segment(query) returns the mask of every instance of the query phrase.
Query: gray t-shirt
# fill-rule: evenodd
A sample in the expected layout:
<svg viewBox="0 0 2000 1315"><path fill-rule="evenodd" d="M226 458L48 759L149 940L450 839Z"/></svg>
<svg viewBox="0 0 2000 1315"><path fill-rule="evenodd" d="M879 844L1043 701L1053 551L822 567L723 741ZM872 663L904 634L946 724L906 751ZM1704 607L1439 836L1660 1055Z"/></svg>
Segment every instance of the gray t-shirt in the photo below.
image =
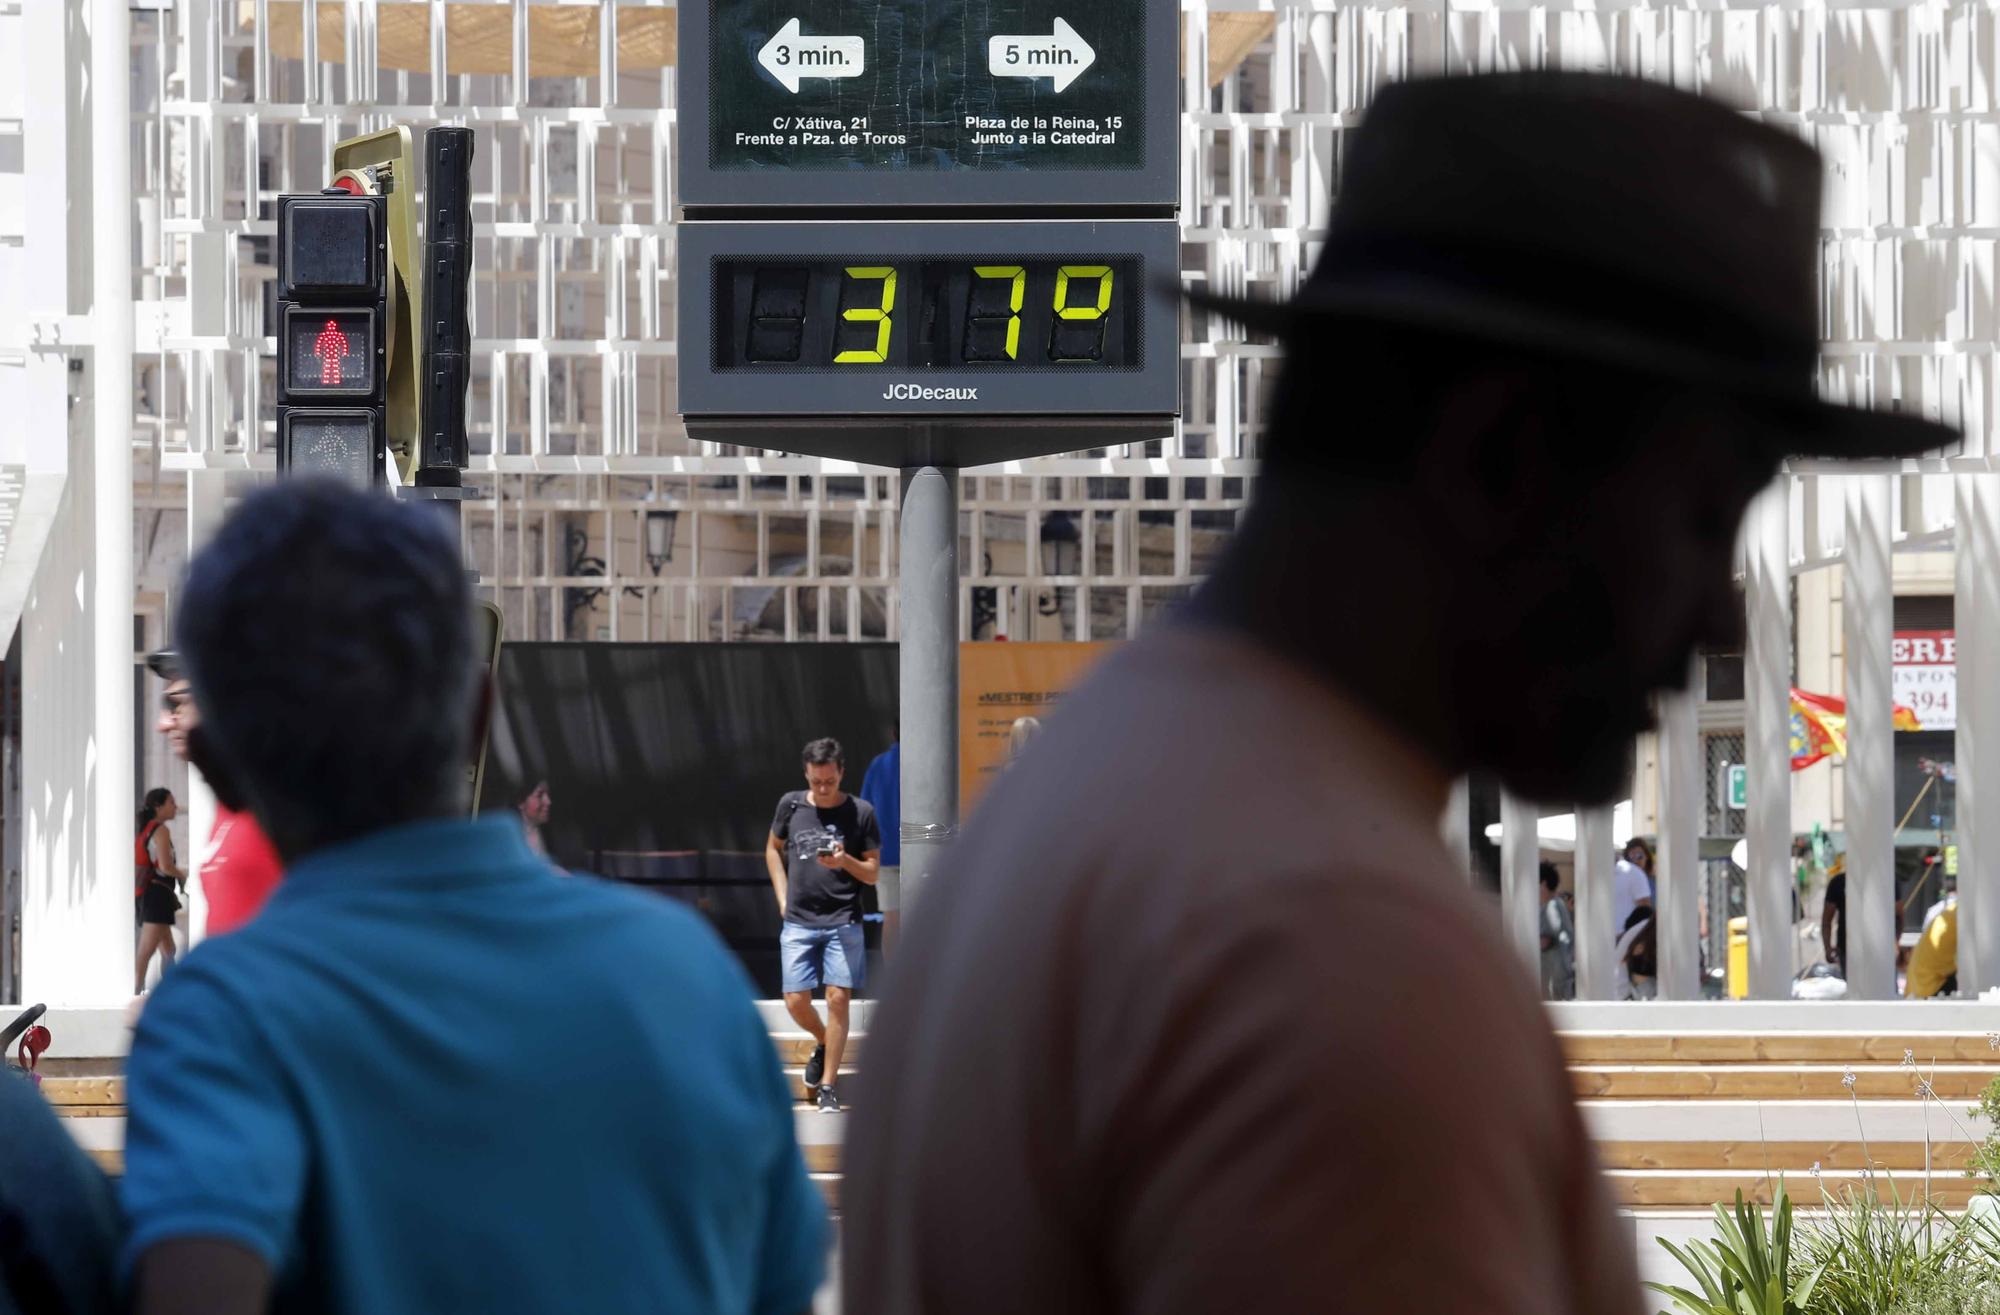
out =
<svg viewBox="0 0 2000 1315"><path fill-rule="evenodd" d="M1187 629L1138 641L1065 702L1030 758L995 786L899 942L893 977L873 1022L851 1116L843 1190L845 1309L878 1315L1213 1315L1217 1312L1416 1311L1446 1315L1640 1315L1631 1230L1614 1216L1528 966L1501 941L1494 912L1454 872L1437 836L1447 782L1389 729L1305 674L1239 639Z"/></svg>

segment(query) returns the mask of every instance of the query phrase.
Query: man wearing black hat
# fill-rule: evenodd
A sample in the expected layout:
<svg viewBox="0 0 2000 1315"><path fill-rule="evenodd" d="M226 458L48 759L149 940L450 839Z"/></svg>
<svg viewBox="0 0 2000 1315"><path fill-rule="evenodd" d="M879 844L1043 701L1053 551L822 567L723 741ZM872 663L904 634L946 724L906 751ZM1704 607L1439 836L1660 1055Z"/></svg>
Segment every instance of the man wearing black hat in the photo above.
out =
<svg viewBox="0 0 2000 1315"><path fill-rule="evenodd" d="M950 874L920 912L874 1023L846 1149L846 1306L872 1315L1349 1310L1535 1315L1637 1315L1632 1227L1613 1216L1531 976L1438 841L1450 780L1480 770L1534 800L1609 802L1658 692L1683 684L1694 653L1741 630L1730 556L1742 513L1789 453L1894 457L1940 447L1954 435L1917 418L1833 408L1815 399L1819 159L1803 142L1691 94L1608 76L1531 73L1410 82L1384 90L1351 140L1324 257L1291 303L1197 301L1281 340L1289 363L1266 435L1256 499L1229 554L1184 619L1109 661L1048 726L1040 772L1007 776L966 829Z"/></svg>

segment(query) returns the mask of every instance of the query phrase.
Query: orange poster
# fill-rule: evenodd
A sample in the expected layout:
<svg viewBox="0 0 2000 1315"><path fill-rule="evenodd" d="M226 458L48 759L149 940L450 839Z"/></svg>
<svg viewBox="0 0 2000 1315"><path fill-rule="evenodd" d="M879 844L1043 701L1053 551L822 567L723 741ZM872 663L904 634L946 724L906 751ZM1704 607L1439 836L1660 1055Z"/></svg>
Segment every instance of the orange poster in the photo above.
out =
<svg viewBox="0 0 2000 1315"><path fill-rule="evenodd" d="M967 816L1008 760L1012 729L1019 719L1030 717L1046 723L1062 696L1079 682L1091 666L1115 646L1108 642L1051 642L1047 643L971 642L960 644L960 813Z"/></svg>

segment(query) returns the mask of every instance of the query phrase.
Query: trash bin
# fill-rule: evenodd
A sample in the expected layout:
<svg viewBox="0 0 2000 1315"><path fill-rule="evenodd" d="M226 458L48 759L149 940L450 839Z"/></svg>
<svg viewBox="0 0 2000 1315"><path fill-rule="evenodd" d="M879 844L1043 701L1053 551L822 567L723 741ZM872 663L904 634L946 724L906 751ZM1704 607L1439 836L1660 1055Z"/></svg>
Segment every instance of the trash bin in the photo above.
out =
<svg viewBox="0 0 2000 1315"><path fill-rule="evenodd" d="M1748 994L1748 956L1747 917L1734 917L1728 921L1727 992L1730 999L1746 999Z"/></svg>

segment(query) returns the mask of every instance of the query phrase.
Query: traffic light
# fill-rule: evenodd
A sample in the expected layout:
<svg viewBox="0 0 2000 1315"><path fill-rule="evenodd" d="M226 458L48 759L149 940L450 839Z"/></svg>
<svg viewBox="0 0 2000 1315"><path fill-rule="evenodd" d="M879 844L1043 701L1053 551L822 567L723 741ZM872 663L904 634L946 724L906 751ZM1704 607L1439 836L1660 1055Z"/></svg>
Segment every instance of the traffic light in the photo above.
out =
<svg viewBox="0 0 2000 1315"><path fill-rule="evenodd" d="M278 467L281 474L330 476L364 488L385 484L386 304L389 264L386 198L335 189L316 195L286 195L278 199Z"/></svg>

